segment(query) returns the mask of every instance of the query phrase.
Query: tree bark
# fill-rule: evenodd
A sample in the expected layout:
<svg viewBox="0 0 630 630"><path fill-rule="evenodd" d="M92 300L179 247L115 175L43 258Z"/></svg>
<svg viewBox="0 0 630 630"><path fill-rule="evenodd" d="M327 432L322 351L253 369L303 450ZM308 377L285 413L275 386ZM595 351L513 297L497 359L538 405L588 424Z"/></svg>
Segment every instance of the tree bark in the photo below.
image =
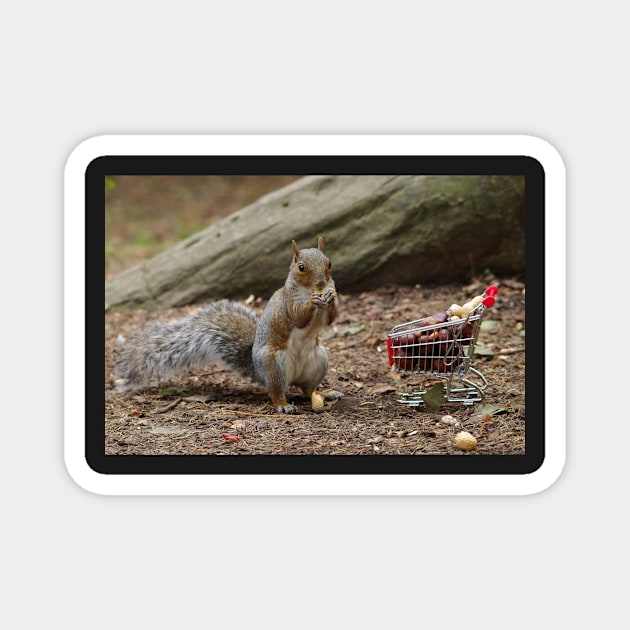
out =
<svg viewBox="0 0 630 630"><path fill-rule="evenodd" d="M525 182L522 176L367 176L308 176L262 198L140 265L122 272L106 284L106 308L121 310L133 308L149 309L183 305L218 298L244 298L251 294L266 297L283 284L291 261L291 240L295 239L301 248L316 247L318 235L324 237L338 291L349 293L373 289L386 284L446 283L460 280L465 281L487 269L498 275L523 273L525 260Z"/></svg>

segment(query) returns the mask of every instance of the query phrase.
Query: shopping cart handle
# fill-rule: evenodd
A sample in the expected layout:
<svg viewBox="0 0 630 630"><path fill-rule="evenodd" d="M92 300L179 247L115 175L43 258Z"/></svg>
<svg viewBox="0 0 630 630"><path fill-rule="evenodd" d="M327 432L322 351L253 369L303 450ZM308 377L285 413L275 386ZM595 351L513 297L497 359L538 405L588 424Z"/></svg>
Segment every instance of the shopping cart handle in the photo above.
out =
<svg viewBox="0 0 630 630"><path fill-rule="evenodd" d="M392 341L391 337L388 337L386 341L387 346L388 358L388 362L391 367L394 363L393 354Z"/></svg>
<svg viewBox="0 0 630 630"><path fill-rule="evenodd" d="M497 293L498 289L495 285L491 285L486 288L485 292L484 292L486 296L494 297Z"/></svg>
<svg viewBox="0 0 630 630"><path fill-rule="evenodd" d="M496 299L492 296L488 296L483 299L481 303L487 308L489 308L494 305Z"/></svg>

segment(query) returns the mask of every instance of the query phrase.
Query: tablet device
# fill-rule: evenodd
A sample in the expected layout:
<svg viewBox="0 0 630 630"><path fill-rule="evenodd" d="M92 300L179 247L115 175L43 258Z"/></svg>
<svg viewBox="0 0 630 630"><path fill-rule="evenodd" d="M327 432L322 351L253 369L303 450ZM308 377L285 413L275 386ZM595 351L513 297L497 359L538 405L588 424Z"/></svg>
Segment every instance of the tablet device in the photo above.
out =
<svg viewBox="0 0 630 630"><path fill-rule="evenodd" d="M72 478L84 488L101 494L357 494L382 495L465 494L530 494L551 486L564 465L565 422L564 257L565 186L562 159L546 141L529 136L316 135L312 136L111 136L86 139L68 158L65 177L65 461ZM326 381L345 394L316 413L296 390L298 414L277 414L261 386L213 365L137 392L118 392L115 386L114 362L128 336L151 320L183 318L205 302L224 297L248 303L259 315L274 289L284 284L294 237L302 248L313 247L323 235L340 299L340 315L323 342L330 357ZM112 210L109 192L123 183L150 190L171 180L184 192L207 182L200 194L212 202L212 183L221 180L243 189L256 183L289 182L184 239L176 246L192 259L196 250L239 251L234 274L244 277L276 265L268 286L255 295L235 277L228 295L216 295L198 262L194 269L209 286L174 295L166 277L177 258L163 253L107 278L106 251L113 210L124 225L130 202ZM279 269L253 221L262 215L287 251ZM336 263L362 246L371 263ZM132 287L126 296L114 285L124 273ZM430 233L446 225L450 231L437 246ZM174 202L166 220L178 222L178 205ZM453 308L478 299L465 314ZM469 258L470 268L461 272L462 256ZM426 319L445 312L443 322ZM475 214L481 222L466 222Z"/></svg>

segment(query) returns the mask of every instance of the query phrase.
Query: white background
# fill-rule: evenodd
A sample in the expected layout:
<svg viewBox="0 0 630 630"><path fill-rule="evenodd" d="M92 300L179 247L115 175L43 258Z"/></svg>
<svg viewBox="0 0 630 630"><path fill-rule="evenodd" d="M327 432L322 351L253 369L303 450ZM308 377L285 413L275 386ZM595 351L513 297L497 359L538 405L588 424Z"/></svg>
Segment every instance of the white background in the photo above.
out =
<svg viewBox="0 0 630 630"><path fill-rule="evenodd" d="M450 2L425 6L414 3L321 3L177 3L164 9L157 3L30 3L5 7L1 28L2 88L2 320L4 369L2 407L2 616L11 628L40 628L57 622L67 628L253 627L264 624L279 628L448 626L483 628L523 628L579 623L616 628L624 617L628 555L627 481L627 380L619 347L627 347L624 308L627 260L627 38L621 4L609 2L561 8L559 3ZM567 463L563 475L549 490L527 497L306 498L102 497L84 492L68 476L63 465L62 294L63 170L67 156L83 139L105 133L526 133L548 140L563 156L568 173ZM564 334L565 322L560 320L552 334Z"/></svg>

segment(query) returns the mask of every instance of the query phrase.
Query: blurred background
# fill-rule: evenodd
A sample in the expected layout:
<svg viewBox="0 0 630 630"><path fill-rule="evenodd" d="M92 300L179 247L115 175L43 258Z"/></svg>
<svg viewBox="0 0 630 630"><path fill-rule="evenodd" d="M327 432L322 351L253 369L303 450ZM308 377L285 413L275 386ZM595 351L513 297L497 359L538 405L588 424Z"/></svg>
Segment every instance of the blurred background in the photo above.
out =
<svg viewBox="0 0 630 630"><path fill-rule="evenodd" d="M107 280L120 272L153 256L231 213L244 207L265 194L288 184L300 178L296 176L222 176L216 175L202 176L178 175L156 176L140 176L120 175L106 178L105 194L106 198L105 264Z"/></svg>

